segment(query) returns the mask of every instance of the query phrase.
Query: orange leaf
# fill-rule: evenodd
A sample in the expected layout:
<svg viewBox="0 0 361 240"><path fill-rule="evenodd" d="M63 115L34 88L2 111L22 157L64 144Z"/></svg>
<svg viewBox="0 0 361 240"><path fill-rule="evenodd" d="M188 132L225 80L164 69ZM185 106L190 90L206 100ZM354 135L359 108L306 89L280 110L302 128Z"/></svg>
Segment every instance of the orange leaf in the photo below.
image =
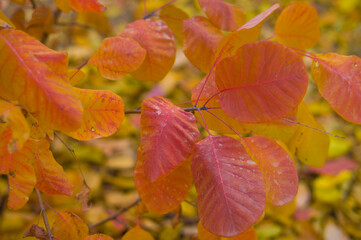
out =
<svg viewBox="0 0 361 240"><path fill-rule="evenodd" d="M14 28L16 28L20 30L24 30L25 32L25 24L26 22L25 17L25 13L23 9L22 8L18 8L13 14L11 18L12 23L14 24Z"/></svg>
<svg viewBox="0 0 361 240"><path fill-rule="evenodd" d="M74 131L64 131L64 133L76 139L80 140L85 141L102 137L106 137L111 135L115 133L118 129L124 118L124 104L122 98L110 91L106 90L92 90L86 89L74 88L79 97L83 106L84 110L83 116L80 128L79 128Z"/></svg>
<svg viewBox="0 0 361 240"><path fill-rule="evenodd" d="M6 101L0 99L0 128L4 124L10 124L5 127L10 127L12 134L11 140L8 145L7 150L12 153L22 148L25 143L29 137L30 133L30 128L27 122L22 113L20 108L13 104Z"/></svg>
<svg viewBox="0 0 361 240"><path fill-rule="evenodd" d="M246 21L245 13L241 7L236 5L230 4L221 0L198 0L199 3L202 9L214 25L221 29L231 31L235 30L243 25Z"/></svg>
<svg viewBox="0 0 361 240"><path fill-rule="evenodd" d="M80 218L76 215L70 212L66 211L64 212L59 213L53 224L52 229L51 231L54 237L54 239L69 240L84 240L84 238L88 236L88 232L89 232L87 224Z"/></svg>
<svg viewBox="0 0 361 240"><path fill-rule="evenodd" d="M13 210L17 210L21 208L25 205L29 198L29 196L33 190L36 181L35 174L33 166L34 161L33 146L32 142L30 140L25 143L22 149L12 154L6 151L0 157L0 174L8 174L9 190L8 207ZM9 139L10 131L6 131L1 134L1 139Z"/></svg>
<svg viewBox="0 0 361 240"><path fill-rule="evenodd" d="M285 45L296 48L303 49L311 48L318 42L320 38L320 34L319 19L316 8L305 2L296 2L291 5L287 7L283 10L281 14L278 18L275 27L275 33L277 41Z"/></svg>
<svg viewBox="0 0 361 240"><path fill-rule="evenodd" d="M138 150L138 161L135 169L134 176L135 185L140 196L143 202L149 211L159 214L164 214L176 209L187 196L192 182L192 175L190 167L190 161L187 160L167 175L159 178L152 183L147 179L144 170L144 161L141 155L141 146Z"/></svg>
<svg viewBox="0 0 361 240"><path fill-rule="evenodd" d="M244 138L244 146L248 151L254 161L258 164L263 175L266 187L266 198L269 203L276 206L281 206L293 200L297 193L298 189L298 181L297 170L293 161L286 151L273 140L263 137L253 136L255 137Z"/></svg>
<svg viewBox="0 0 361 240"><path fill-rule="evenodd" d="M49 195L58 194L64 195L71 196L73 191L73 187L67 178L63 170L62 166L57 163L49 149L50 145L48 141L44 139L34 142L35 148L34 146L35 163L34 165L36 177L36 183L35 187Z"/></svg>
<svg viewBox="0 0 361 240"><path fill-rule="evenodd" d="M46 47L36 40L27 35L21 31L8 29L10 30L0 30L0 49L1 53L0 62L0 75L3 76L0 82L0 96L6 99L13 100L18 100L21 105L29 112L39 119L40 123L46 126L59 130L71 130L79 127L82 114L82 109L81 104L72 88L66 81L66 71L62 74L52 71L56 64L51 58L49 61L42 62L44 56L58 56L62 55ZM59 69L67 69L63 66L59 65Z"/></svg>
<svg viewBox="0 0 361 240"><path fill-rule="evenodd" d="M112 240L114 239L109 236L102 234L94 234L87 237L83 239L85 240Z"/></svg>
<svg viewBox="0 0 361 240"><path fill-rule="evenodd" d="M228 136L214 136L212 135L196 144L192 159L191 165L194 182L198 194L197 199L199 216L204 227L209 231L219 236L231 237L245 231L254 224L263 213L265 205L265 187L261 172L256 163L254 163L240 142Z"/></svg>
<svg viewBox="0 0 361 240"><path fill-rule="evenodd" d="M114 80L118 80L128 73L132 72L138 69L143 62L146 55L146 51L139 45L137 41L129 38L117 37L113 37L109 38L105 38L102 43L99 49L95 52L91 58L88 63L89 64L96 66L99 72L104 78L108 78Z"/></svg>
<svg viewBox="0 0 361 240"><path fill-rule="evenodd" d="M223 36L222 32L217 28L210 23L206 18L197 16L184 21L183 22L184 45L183 48L184 53L192 64L198 68L205 73L209 72L213 64L212 60L216 51L217 47Z"/></svg>
<svg viewBox="0 0 361 240"><path fill-rule="evenodd" d="M71 9L69 4L69 0L55 0L55 3L58 9L65 13L69 13Z"/></svg>
<svg viewBox="0 0 361 240"><path fill-rule="evenodd" d="M263 23L273 12L277 10L281 6L278 4L274 4L269 8L251 19L247 22L241 27L235 31L224 36L218 45L216 53L214 57L214 61L221 53L221 55L218 61L225 58L229 56L233 56L239 48L245 44L257 41L259 37Z"/></svg>
<svg viewBox="0 0 361 240"><path fill-rule="evenodd" d="M181 45L183 45L183 20L188 19L189 15L181 9L176 7L173 5L169 5L161 9L160 14L160 18L164 21L165 21L169 28L170 28Z"/></svg>
<svg viewBox="0 0 361 240"><path fill-rule="evenodd" d="M32 17L28 23L26 24L25 29L28 34L39 40L42 40L45 35L45 34L49 34L54 32L54 22L53 13L49 7L43 5L38 7L33 11Z"/></svg>
<svg viewBox="0 0 361 240"><path fill-rule="evenodd" d="M164 21L160 20L147 19L136 21L125 26L124 32L118 36L131 38L137 41L147 52L144 62L142 64L132 75L139 80L144 81L158 81L164 78L174 64L176 51L175 39L173 34Z"/></svg>
<svg viewBox="0 0 361 240"><path fill-rule="evenodd" d="M68 69L68 79L69 83L73 86L75 86L81 81L85 78L85 74L82 70L76 69Z"/></svg>
<svg viewBox="0 0 361 240"><path fill-rule="evenodd" d="M250 43L243 46L237 51L235 56L230 57L223 60L217 65L216 72L216 81L218 88L221 92L220 97L220 104L223 110L229 115L240 121L252 123L263 122L268 122L285 116L295 109L305 95L308 85L308 78L304 63L300 57L293 51L278 43L267 41L259 41L261 42Z"/></svg>
<svg viewBox="0 0 361 240"><path fill-rule="evenodd" d="M273 121L268 123L256 124L249 124L241 122L231 117L227 114L221 109L208 109L208 111L202 111L202 114L206 122L209 129L216 131L223 134L235 134L229 127L222 123L219 119L223 121L233 128L239 134L247 134L252 133L256 135L259 135L272 138L283 141L288 141L292 136L295 130L293 125L281 119ZM215 75L211 73L205 86L201 96L197 105L202 106L209 98L210 100L205 107L214 107L220 107L219 96L214 94L219 92L215 82ZM192 101L194 104L198 97L202 87L205 82L206 78L203 78L192 90ZM202 118L198 112L195 112L195 115L199 123L205 128ZM214 115L218 117L212 116Z"/></svg>
<svg viewBox="0 0 361 240"><path fill-rule="evenodd" d="M142 157L144 161L144 172L146 177L152 182L163 176L164 176L187 160L193 149L195 143L199 137L199 132L196 124L196 120L193 114L187 112L171 103L171 101L158 96L146 100L142 103L141 124L141 135Z"/></svg>
<svg viewBox="0 0 361 240"><path fill-rule="evenodd" d="M226 238L215 235L205 229L200 221L199 221L197 226L198 232L198 239L201 240L257 240L257 236L256 232L253 227L248 228L247 230L235 236L230 238Z"/></svg>
<svg viewBox="0 0 361 240"><path fill-rule="evenodd" d="M361 80L361 59L356 56L346 56L333 53L328 53L323 55L321 54L317 55L318 61L314 60L311 70L312 76L322 97L328 102L334 111L347 121L358 124L361 124L361 89L359 88Z"/></svg>
<svg viewBox="0 0 361 240"><path fill-rule="evenodd" d="M151 234L146 231L142 229L137 225L137 226L129 230L121 239L122 240L154 240L154 239Z"/></svg>
<svg viewBox="0 0 361 240"><path fill-rule="evenodd" d="M65 0L68 1L70 7L76 11L79 12L100 12L105 10L105 7L97 0Z"/></svg>

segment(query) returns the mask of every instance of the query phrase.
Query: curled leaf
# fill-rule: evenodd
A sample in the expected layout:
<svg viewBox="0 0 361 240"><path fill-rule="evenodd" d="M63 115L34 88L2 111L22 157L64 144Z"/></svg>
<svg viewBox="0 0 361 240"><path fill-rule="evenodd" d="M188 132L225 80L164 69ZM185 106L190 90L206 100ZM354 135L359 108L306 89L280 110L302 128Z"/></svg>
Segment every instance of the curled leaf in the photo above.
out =
<svg viewBox="0 0 361 240"><path fill-rule="evenodd" d="M41 227L37 225L33 224L25 233L23 236L23 238L30 237L34 237L41 240L48 240L49 238L49 236L47 232Z"/></svg>

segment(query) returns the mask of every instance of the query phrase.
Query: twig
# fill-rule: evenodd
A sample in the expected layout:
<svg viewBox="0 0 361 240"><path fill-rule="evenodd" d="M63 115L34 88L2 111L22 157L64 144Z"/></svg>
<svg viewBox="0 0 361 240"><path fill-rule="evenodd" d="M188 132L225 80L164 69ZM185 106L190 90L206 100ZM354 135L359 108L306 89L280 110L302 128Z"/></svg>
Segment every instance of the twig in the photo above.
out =
<svg viewBox="0 0 361 240"><path fill-rule="evenodd" d="M208 110L208 108L203 106L204 107L193 107L183 108L184 111L189 112L194 112L200 110ZM141 109L137 109L135 110L129 110L125 111L125 114L139 114L141 113Z"/></svg>
<svg viewBox="0 0 361 240"><path fill-rule="evenodd" d="M53 235L52 235L50 226L47 218L46 213L43 202L40 192L38 189L35 189L39 202L41 210L41 213L43 218L44 224L46 228L48 234L49 240L53 240Z"/></svg>
<svg viewBox="0 0 361 240"><path fill-rule="evenodd" d="M37 6L36 2L34 1L36 0L30 0L31 4L32 4L32 8L35 9Z"/></svg>
<svg viewBox="0 0 361 240"><path fill-rule="evenodd" d="M104 219L99 222L89 226L89 229L92 229L97 227L111 220L112 220L116 219L119 215L133 207L138 204L141 200L139 197L137 200L128 206L121 209L119 211L112 215Z"/></svg>

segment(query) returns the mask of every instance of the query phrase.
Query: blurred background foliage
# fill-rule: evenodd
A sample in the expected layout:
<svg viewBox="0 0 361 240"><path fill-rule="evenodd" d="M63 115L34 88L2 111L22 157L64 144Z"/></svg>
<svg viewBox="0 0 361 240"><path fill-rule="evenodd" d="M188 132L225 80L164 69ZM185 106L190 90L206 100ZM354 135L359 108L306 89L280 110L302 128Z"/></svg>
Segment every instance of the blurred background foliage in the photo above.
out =
<svg viewBox="0 0 361 240"><path fill-rule="evenodd" d="M297 199L283 207L267 207L264 219L257 224L256 228L259 239L298 240L310 240L317 239L334 240L361 239L361 127L348 123L336 115L320 96L312 80L305 100L312 113L328 132L346 137L343 139L332 137L329 152L329 159L322 169L311 168L298 163L300 183ZM89 202L91 206L88 210L83 210L81 201L63 196L43 196L48 207L47 214L52 224L56 216L56 211L72 211L91 225L136 201L138 195L134 186L133 175L136 158L136 150L140 141L139 115L127 115L118 132L110 138L85 142L79 142L62 135L54 140L52 147L55 158L64 168L70 181L75 185L75 193L80 192L82 185L81 169L91 190ZM107 9L104 13L77 13L72 11L68 14L61 13L55 25L51 27L46 44L53 49L69 52L69 68L76 68L85 62L100 44L103 38L120 33L126 24L142 18L145 12L143 1L129 0L102 0ZM101 89L111 90L123 98L127 109L137 109L143 100L157 94L171 99L175 104L189 101L192 87L205 76L188 62L179 45L175 64L171 72L160 83L140 82L129 75L119 81L113 81L102 78L91 65L84 68L85 78L77 85L82 88ZM340 54L361 56L361 0L316 0L311 2L317 9L320 17L321 39L317 46L309 51L320 53L335 52ZM186 202L182 203L181 208L165 215L157 215L148 213L142 204L123 213L117 219L90 230L111 235L118 239L131 227L135 226L138 216L142 227L148 231L157 239L196 239L197 231L197 209L192 205L196 200L195 190L193 186ZM19 211L12 211L6 208L7 190L7 180L3 176L0 180L0 239L20 239L31 224L42 223L39 206L34 192L27 205ZM25 1L0 0L0 9L21 28L25 29L33 11L28 1L24 6L17 4ZM294 2L290 0L273 1L253 0L234 0L229 2L242 6L247 14L247 20L265 10L274 3L278 2L284 7ZM192 16L203 15L196 0L178 0L174 4ZM271 36L279 12L271 16L265 23L262 31L261 40ZM168 2L168 0L146 0L148 13ZM55 11L56 7L53 0L34 0L39 5L43 4ZM76 152L76 161L60 139ZM305 59L306 65L310 66L310 60Z"/></svg>

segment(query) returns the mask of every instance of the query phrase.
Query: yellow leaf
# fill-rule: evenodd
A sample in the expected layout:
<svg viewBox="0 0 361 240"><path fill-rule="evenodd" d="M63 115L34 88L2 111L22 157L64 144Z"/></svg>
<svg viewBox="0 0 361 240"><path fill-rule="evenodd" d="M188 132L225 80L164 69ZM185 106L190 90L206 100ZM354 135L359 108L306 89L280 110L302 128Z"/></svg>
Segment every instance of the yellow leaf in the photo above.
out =
<svg viewBox="0 0 361 240"><path fill-rule="evenodd" d="M88 236L88 232L89 232L87 224L80 218L76 215L68 211L67 211L59 213L59 214L55 220L51 231L54 237L54 239L69 240L84 240L84 238Z"/></svg>
<svg viewBox="0 0 361 240"><path fill-rule="evenodd" d="M112 33L112 29L108 18L105 13L106 12L79 12L77 17L77 21L80 23L95 29L102 33L106 35L108 35Z"/></svg>
<svg viewBox="0 0 361 240"><path fill-rule="evenodd" d="M131 229L123 236L121 240L154 240L154 239L151 234L142 229L138 226L135 227Z"/></svg>
<svg viewBox="0 0 361 240"><path fill-rule="evenodd" d="M62 12L66 13L69 13L71 9L68 1L66 0L55 0L55 3L58 9L59 8Z"/></svg>
<svg viewBox="0 0 361 240"><path fill-rule="evenodd" d="M76 69L68 69L68 75L69 83L73 86L75 86L81 81L85 78L85 73L83 71Z"/></svg>
<svg viewBox="0 0 361 240"><path fill-rule="evenodd" d="M12 28L16 28L14 24L12 23L10 19L8 19L6 15L0 10L0 26L1 28L3 24L6 23L12 27Z"/></svg>

